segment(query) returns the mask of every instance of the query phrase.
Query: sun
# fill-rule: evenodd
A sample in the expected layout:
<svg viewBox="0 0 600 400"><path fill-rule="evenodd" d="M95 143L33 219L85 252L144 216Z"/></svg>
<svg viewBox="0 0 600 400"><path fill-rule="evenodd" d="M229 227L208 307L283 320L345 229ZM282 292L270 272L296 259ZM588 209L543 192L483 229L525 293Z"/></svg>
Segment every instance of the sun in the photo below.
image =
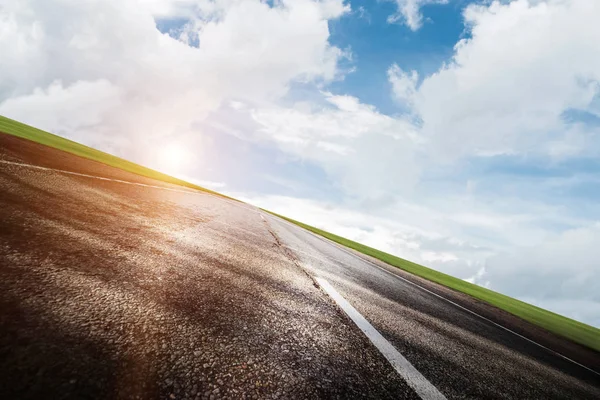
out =
<svg viewBox="0 0 600 400"><path fill-rule="evenodd" d="M159 155L159 161L161 168L165 171L170 173L174 173L181 172L181 170L188 162L190 157L188 151L180 144L173 143L167 145L160 150Z"/></svg>

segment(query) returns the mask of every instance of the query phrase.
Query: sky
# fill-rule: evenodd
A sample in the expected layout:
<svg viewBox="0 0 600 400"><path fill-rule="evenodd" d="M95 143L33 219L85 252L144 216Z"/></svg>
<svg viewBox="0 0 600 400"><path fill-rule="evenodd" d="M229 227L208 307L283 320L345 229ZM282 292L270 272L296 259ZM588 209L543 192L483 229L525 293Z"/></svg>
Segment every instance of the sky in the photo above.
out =
<svg viewBox="0 0 600 400"><path fill-rule="evenodd" d="M600 328L600 47L599 0L520 0L506 1L430 0L277 0L0 0L0 114L146 165L561 314Z"/></svg>

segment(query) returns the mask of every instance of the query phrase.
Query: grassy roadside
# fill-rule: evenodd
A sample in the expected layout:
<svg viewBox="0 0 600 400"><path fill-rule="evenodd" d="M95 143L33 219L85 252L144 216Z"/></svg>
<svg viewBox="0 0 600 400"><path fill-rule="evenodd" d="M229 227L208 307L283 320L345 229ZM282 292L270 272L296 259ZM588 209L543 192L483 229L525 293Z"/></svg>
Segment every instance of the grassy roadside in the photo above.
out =
<svg viewBox="0 0 600 400"><path fill-rule="evenodd" d="M328 239L416 275L479 299L554 333L600 352L600 330L585 324L490 290L467 282L463 280L400 258L370 247L319 229L277 214L270 213Z"/></svg>
<svg viewBox="0 0 600 400"><path fill-rule="evenodd" d="M86 146L81 144L13 120L0 115L0 132L23 138L85 158L99 162L129 172L145 177L210 193L231 199L232 198L199 186L154 170L101 151Z"/></svg>

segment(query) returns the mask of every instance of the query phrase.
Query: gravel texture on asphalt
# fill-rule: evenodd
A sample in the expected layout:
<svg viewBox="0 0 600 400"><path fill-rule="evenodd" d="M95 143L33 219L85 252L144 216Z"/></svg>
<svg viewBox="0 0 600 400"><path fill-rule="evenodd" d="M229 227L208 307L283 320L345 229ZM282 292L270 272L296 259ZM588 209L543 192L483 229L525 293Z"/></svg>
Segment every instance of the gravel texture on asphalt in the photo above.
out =
<svg viewBox="0 0 600 400"><path fill-rule="evenodd" d="M38 399L133 398L189 399L338 398L417 398L413 392L369 342L278 243L255 208L210 195L171 192L0 163L0 327L0 398ZM0 159L159 185L153 181L10 136L0 135Z"/></svg>

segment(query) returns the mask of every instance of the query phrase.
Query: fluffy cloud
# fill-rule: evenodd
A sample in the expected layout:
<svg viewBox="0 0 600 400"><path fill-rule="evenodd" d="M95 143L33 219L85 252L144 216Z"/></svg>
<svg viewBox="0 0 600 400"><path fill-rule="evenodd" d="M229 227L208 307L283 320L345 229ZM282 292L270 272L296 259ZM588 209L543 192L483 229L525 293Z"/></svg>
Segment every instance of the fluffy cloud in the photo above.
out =
<svg viewBox="0 0 600 400"><path fill-rule="evenodd" d="M107 114L111 113L113 109L121 107L121 92L120 88L103 79L95 81L79 81L66 88L60 80L52 83L45 89L35 88L33 93L5 100L0 107L0 114L9 115L18 120L29 120L35 126L43 126L47 129L58 134L66 134L85 127L96 127L105 123ZM31 110L47 110L50 109L60 109L61 113L35 113L31 116Z"/></svg>
<svg viewBox="0 0 600 400"><path fill-rule="evenodd" d="M584 284L589 281L598 281L600 274L596 261L600 255L600 223L593 223L585 227L570 229L560 233L551 235L536 246L524 247L509 254L503 254L495 256L488 261L489 271L486 275L493 283L495 287L519 297L528 296L544 299L571 295L577 289L580 297L600 302L600 293L593 287ZM532 285L532 281L538 281L545 278L545 285Z"/></svg>
<svg viewBox="0 0 600 400"><path fill-rule="evenodd" d="M418 75L417 71L411 71L410 74L402 70L397 64L393 64L388 70L388 80L392 86L392 90L395 98L401 103L408 106L414 106L414 102L417 91Z"/></svg>
<svg viewBox="0 0 600 400"><path fill-rule="evenodd" d="M488 5L469 5L464 12L465 23L470 27L470 36L456 43L454 57L436 73L425 78L414 96L414 108L423 120L423 134L431 139L439 154L450 159L472 154L485 155L536 152L552 153L556 155L577 153L577 148L582 151L589 142L581 130L575 129L564 120L564 113L574 109L597 114L600 76L600 55L596 44L600 35L600 27L595 21L600 12L600 3L589 0L561 0L539 1L517 0L510 2L494 2ZM393 65L391 77L397 97L404 98L413 80Z"/></svg>
<svg viewBox="0 0 600 400"><path fill-rule="evenodd" d="M186 0L139 0L139 3L155 17L172 18L188 18L192 15L200 8L206 8L211 6L210 1Z"/></svg>
<svg viewBox="0 0 600 400"><path fill-rule="evenodd" d="M492 281L492 288L512 296L533 302L577 319L583 319L600 327L600 315L597 311L600 303L600 295L595 284L600 278L597 261L600 256L600 223L593 223L587 226L568 230L558 234L554 234L536 246L524 247L507 254L500 254L487 260L486 273L480 278Z"/></svg>
<svg viewBox="0 0 600 400"><path fill-rule="evenodd" d="M391 23L401 22L406 24L411 30L416 31L423 25L423 17L420 11L420 7L430 4L446 4L449 0L395 0L397 7L397 13L388 17L388 22Z"/></svg>
<svg viewBox="0 0 600 400"><path fill-rule="evenodd" d="M323 93L325 104L298 102L294 107L288 108L276 106L268 108L258 108L250 111L253 119L258 125L258 132L260 136L274 142L287 153L322 166L329 175L348 195L364 199L381 200L392 193L410 191L418 180L420 169L417 159L421 143L413 125L404 119L391 117L380 113L372 106L362 103L355 97L334 95L330 93Z"/></svg>
<svg viewBox="0 0 600 400"><path fill-rule="evenodd" d="M340 1L287 0L272 5L255 0L190 2L161 0L145 1L128 0L88 1L64 0L51 4L42 0L13 0L4 4L0 10L0 47L4 49L0 62L3 79L0 85L0 112L56 131L56 121L71 121L60 128L60 132L90 144L90 127L96 123L100 112L111 127L102 126L103 133L118 141L123 134L137 138L133 141L150 143L165 136L189 133L194 122L201 121L227 99L248 99L256 102L275 99L285 94L291 82L326 82L338 76L338 61L345 53L329 44L328 19L339 17L350 9ZM176 17L186 14L189 18L188 35L195 35L198 46L191 46L156 29L155 16ZM132 156L138 161L149 162L143 151ZM39 106L33 116L28 107L37 102ZM80 101L83 92L91 100ZM106 94L108 86L113 89L110 96ZM90 114L88 109L93 107L98 111Z"/></svg>

